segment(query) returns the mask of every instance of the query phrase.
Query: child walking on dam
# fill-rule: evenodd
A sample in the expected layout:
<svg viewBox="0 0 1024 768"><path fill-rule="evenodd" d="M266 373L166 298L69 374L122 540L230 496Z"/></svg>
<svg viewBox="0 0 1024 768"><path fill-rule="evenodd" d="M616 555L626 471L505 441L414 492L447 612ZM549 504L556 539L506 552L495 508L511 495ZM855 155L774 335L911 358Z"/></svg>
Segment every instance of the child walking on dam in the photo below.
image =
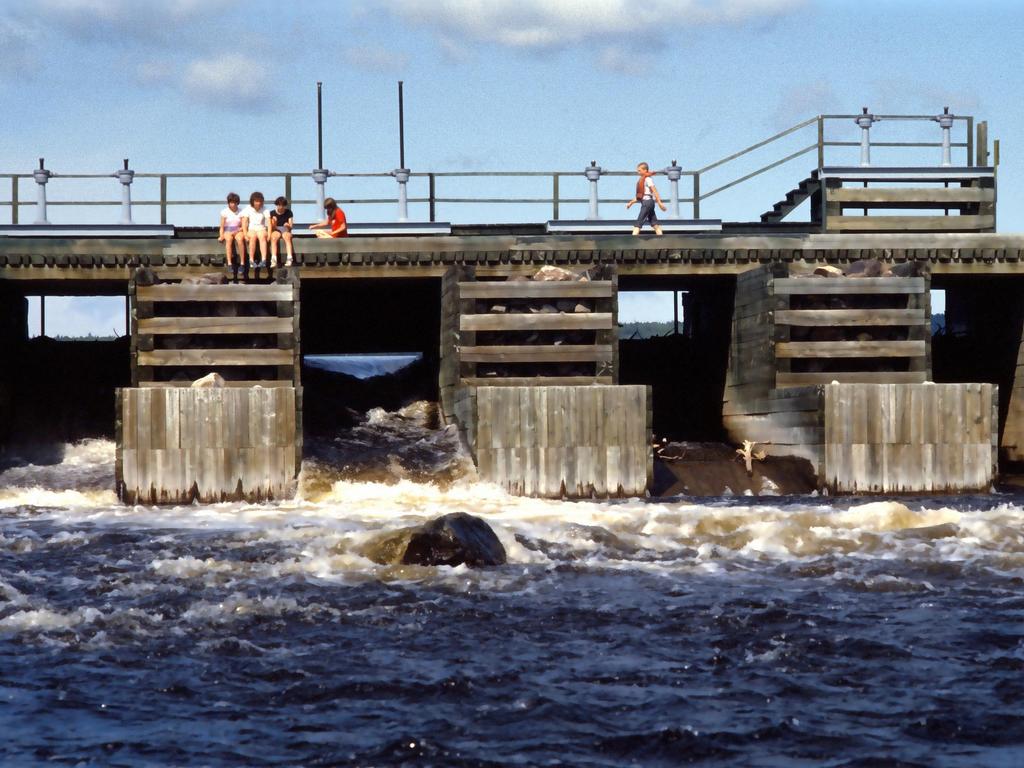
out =
<svg viewBox="0 0 1024 768"><path fill-rule="evenodd" d="M627 210L638 201L641 206L640 213L632 231L632 235L636 236L640 234L641 229L645 223L650 223L656 235L661 236L663 232L659 224L654 209L656 203L663 211L667 210L661 199L656 187L653 182L652 177L656 174L649 170L649 166L645 161L637 165L638 177L635 197L626 204Z"/></svg>

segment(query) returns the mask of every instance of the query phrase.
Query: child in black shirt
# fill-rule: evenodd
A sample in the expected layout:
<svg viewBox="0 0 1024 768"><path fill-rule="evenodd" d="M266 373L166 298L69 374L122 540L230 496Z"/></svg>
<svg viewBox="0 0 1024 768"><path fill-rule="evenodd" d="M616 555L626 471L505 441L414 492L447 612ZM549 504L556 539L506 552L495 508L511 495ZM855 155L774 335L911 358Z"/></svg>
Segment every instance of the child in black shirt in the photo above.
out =
<svg viewBox="0 0 1024 768"><path fill-rule="evenodd" d="M279 253L281 239L285 241L287 256L286 266L292 266L293 262L293 214L288 205L288 201L285 197L281 196L275 200L275 210L270 212L271 224L271 254L275 266L281 267Z"/></svg>

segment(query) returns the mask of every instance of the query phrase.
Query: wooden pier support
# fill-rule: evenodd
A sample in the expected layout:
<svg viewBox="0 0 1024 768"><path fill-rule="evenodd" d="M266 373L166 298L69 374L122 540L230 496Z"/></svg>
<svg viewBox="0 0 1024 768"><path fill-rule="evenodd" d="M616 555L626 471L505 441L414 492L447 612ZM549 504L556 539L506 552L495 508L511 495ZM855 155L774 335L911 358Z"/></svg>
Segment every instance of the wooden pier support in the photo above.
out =
<svg viewBox="0 0 1024 768"><path fill-rule="evenodd" d="M651 398L648 386L616 386L618 361L617 316L617 279L614 269L604 269L584 281L476 280L473 268L452 267L443 278L439 388L445 421L457 425L477 464L480 477L515 494L553 498L644 496L654 475L651 442Z"/></svg>
<svg viewBox="0 0 1024 768"><path fill-rule="evenodd" d="M998 387L980 383L934 384L931 379L929 280L924 277L793 277L786 268L759 268L738 276L723 421L733 442L753 441L768 454L808 458L816 470L820 487L834 493L906 493L988 491L998 472Z"/></svg>
<svg viewBox="0 0 1024 768"><path fill-rule="evenodd" d="M293 496L301 457L301 443L297 426L296 389L291 387L254 388L126 388L117 390L116 453L116 487L119 499L128 504L172 504L278 500Z"/></svg>

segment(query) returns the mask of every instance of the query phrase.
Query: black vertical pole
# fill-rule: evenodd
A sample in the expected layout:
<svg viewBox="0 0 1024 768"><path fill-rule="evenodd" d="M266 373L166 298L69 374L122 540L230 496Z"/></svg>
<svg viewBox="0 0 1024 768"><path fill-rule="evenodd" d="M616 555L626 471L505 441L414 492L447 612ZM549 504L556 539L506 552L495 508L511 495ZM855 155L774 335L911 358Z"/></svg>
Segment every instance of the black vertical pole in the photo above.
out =
<svg viewBox="0 0 1024 768"><path fill-rule="evenodd" d="M403 88L403 81L398 81L399 116L400 148L400 163L399 168L405 169L404 136L404 111Z"/></svg>
<svg viewBox="0 0 1024 768"><path fill-rule="evenodd" d="M323 143L322 120L322 82L317 80L317 126L318 148L318 162L317 169L324 169L323 156Z"/></svg>

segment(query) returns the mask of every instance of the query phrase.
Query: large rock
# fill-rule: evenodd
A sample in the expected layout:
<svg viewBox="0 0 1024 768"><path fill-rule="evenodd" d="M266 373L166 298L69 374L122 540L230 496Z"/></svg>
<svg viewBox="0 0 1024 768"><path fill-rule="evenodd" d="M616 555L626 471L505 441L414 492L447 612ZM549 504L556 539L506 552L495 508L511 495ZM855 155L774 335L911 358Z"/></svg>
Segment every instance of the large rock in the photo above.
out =
<svg viewBox="0 0 1024 768"><path fill-rule="evenodd" d="M223 388L225 385L225 381L222 376L215 372L212 372L192 382L191 387L194 388Z"/></svg>
<svg viewBox="0 0 1024 768"><path fill-rule="evenodd" d="M504 548L491 528L483 519L464 513L452 513L418 526L407 528L385 534L371 541L363 550L363 555L377 563L435 566L440 565L456 566L464 563L472 568L506 564L506 554Z"/></svg>
<svg viewBox="0 0 1024 768"><path fill-rule="evenodd" d="M827 277L840 277L844 276L843 270L831 265L820 265L815 268L813 272L815 275Z"/></svg>
<svg viewBox="0 0 1024 768"><path fill-rule="evenodd" d="M920 262L914 261L906 261L894 265L891 270L893 276L900 277L916 277L923 274L923 266Z"/></svg>
<svg viewBox="0 0 1024 768"><path fill-rule="evenodd" d="M555 266L547 265L540 268L533 276L533 280L540 281L576 281L580 280L580 276L569 270Z"/></svg>
<svg viewBox="0 0 1024 768"><path fill-rule="evenodd" d="M846 275L850 277L879 277L883 275L886 270L882 262L876 259L863 259L852 262L848 265L846 271Z"/></svg>

